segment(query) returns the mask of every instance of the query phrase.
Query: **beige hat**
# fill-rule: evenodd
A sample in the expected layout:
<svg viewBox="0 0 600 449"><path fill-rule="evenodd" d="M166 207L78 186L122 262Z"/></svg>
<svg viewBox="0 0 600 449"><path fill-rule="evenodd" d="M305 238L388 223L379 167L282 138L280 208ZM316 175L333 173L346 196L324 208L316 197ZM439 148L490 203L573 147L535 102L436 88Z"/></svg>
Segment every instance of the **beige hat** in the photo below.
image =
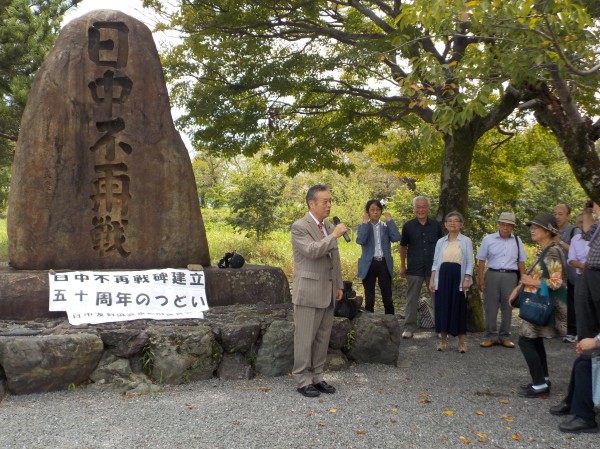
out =
<svg viewBox="0 0 600 449"><path fill-rule="evenodd" d="M504 223L515 225L516 223L516 217L514 213L506 212L502 212L497 222Z"/></svg>

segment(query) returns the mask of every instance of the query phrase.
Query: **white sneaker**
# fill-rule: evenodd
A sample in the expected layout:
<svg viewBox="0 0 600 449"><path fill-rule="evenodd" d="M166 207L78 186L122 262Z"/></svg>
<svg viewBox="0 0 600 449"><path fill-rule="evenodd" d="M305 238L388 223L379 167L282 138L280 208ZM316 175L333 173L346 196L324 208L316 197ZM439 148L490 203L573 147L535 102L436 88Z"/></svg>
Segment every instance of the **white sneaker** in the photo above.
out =
<svg viewBox="0 0 600 449"><path fill-rule="evenodd" d="M407 330L405 330L402 334L402 338L407 339L409 339L413 337L413 333L411 331Z"/></svg>
<svg viewBox="0 0 600 449"><path fill-rule="evenodd" d="M567 335L563 338L563 342L568 343L576 343L577 341L577 337L573 335Z"/></svg>

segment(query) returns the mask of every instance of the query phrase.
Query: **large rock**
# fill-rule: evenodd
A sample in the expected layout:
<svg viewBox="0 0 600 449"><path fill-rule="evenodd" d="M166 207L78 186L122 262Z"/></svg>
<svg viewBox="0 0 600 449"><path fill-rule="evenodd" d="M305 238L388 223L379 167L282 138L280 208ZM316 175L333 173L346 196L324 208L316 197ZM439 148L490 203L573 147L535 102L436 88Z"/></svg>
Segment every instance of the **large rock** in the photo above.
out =
<svg viewBox="0 0 600 449"><path fill-rule="evenodd" d="M219 337L220 343L224 351L230 353L238 352L247 353L255 344L260 334L261 324L255 321L251 321L251 322L239 324L235 323L225 325L219 328Z"/></svg>
<svg viewBox="0 0 600 449"><path fill-rule="evenodd" d="M287 321L273 321L263 336L262 343L258 351L255 366L257 371L265 376L274 377L274 376L287 375L293 369L294 355L294 323Z"/></svg>
<svg viewBox="0 0 600 449"><path fill-rule="evenodd" d="M260 301L266 304L273 304L291 302L291 294L288 280L281 268L267 266L246 264L241 269L217 269L205 270L207 299L210 306L224 306L238 304L254 304Z"/></svg>
<svg viewBox="0 0 600 449"><path fill-rule="evenodd" d="M32 337L0 337L0 364L3 368L7 379L8 390L14 394L25 394L62 389L66 389L71 384L77 385L87 380L97 365L102 356L104 348L102 341L98 336L84 333L78 334L42 336Z"/></svg>
<svg viewBox="0 0 600 449"><path fill-rule="evenodd" d="M161 65L150 31L143 23L119 11L97 10L72 21L63 28L54 47L36 75L23 116L13 164L8 220L9 256L12 266L18 269L133 269L179 267L192 263L210 266L210 258L191 165L187 150L173 124L168 96Z"/></svg>
<svg viewBox="0 0 600 449"><path fill-rule="evenodd" d="M181 384L211 378L219 365L222 357L222 348L218 345L210 328L205 326L189 327L180 327L161 330L155 327L149 332L150 337L149 342L145 349L148 353L142 355L151 358L151 376L152 380L159 383L174 384Z"/></svg>
<svg viewBox="0 0 600 449"><path fill-rule="evenodd" d="M363 363L380 363L394 365L397 363L401 338L401 330L397 318L393 315L382 315L366 313L360 313L352 322L353 329L349 336L346 354L351 359Z"/></svg>
<svg viewBox="0 0 600 449"><path fill-rule="evenodd" d="M99 331L100 336L108 352L118 357L130 357L141 352L142 349L148 340L148 335L145 331L137 329L109 329Z"/></svg>
<svg viewBox="0 0 600 449"><path fill-rule="evenodd" d="M347 345L348 341L348 335L352 328L352 321L346 318L338 317L334 317L331 334L330 336L329 347L333 349L337 350L341 349Z"/></svg>
<svg viewBox="0 0 600 449"><path fill-rule="evenodd" d="M229 380L247 380L252 378L253 372L252 366L242 354L238 353L224 353L216 373L220 379Z"/></svg>

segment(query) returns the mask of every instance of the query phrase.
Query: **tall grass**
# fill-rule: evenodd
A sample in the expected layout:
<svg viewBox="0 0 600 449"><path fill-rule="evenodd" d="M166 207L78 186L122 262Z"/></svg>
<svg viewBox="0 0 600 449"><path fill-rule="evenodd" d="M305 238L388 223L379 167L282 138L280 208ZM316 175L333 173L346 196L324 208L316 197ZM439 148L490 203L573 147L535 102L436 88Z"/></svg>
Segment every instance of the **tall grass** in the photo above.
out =
<svg viewBox="0 0 600 449"><path fill-rule="evenodd" d="M235 250L242 255L248 264L267 265L281 267L290 281L293 274L293 260L290 231L274 231L266 237L260 240L235 232L229 225L222 224L217 227L213 226L209 227L206 232L210 250L212 263L216 264L225 253ZM347 243L340 238L339 245L340 255L344 279L355 280L357 269L357 262L361 252L361 246L353 242Z"/></svg>
<svg viewBox="0 0 600 449"><path fill-rule="evenodd" d="M8 240L7 233L6 218L0 218L0 262L8 261Z"/></svg>

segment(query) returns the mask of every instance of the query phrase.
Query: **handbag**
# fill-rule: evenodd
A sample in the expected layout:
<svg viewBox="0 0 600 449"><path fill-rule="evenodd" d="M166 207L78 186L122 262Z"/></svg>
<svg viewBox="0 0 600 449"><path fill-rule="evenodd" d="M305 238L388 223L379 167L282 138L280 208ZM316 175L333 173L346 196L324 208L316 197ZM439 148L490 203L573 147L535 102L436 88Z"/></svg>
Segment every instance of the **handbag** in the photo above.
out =
<svg viewBox="0 0 600 449"><path fill-rule="evenodd" d="M518 300L520 307L519 317L535 325L546 326L550 320L555 307L554 301L550 298L547 286L546 281L542 279L540 288L534 293L528 292L521 290Z"/></svg>
<svg viewBox="0 0 600 449"><path fill-rule="evenodd" d="M334 315L338 317L342 317L352 319L359 313L360 307L360 302L362 302L362 298L359 303L359 301L355 291L352 288L352 282L348 281L343 281L343 286L344 284L342 299L335 302L334 311Z"/></svg>
<svg viewBox="0 0 600 449"><path fill-rule="evenodd" d="M592 357L592 393L594 406L597 408L600 408L600 355Z"/></svg>

